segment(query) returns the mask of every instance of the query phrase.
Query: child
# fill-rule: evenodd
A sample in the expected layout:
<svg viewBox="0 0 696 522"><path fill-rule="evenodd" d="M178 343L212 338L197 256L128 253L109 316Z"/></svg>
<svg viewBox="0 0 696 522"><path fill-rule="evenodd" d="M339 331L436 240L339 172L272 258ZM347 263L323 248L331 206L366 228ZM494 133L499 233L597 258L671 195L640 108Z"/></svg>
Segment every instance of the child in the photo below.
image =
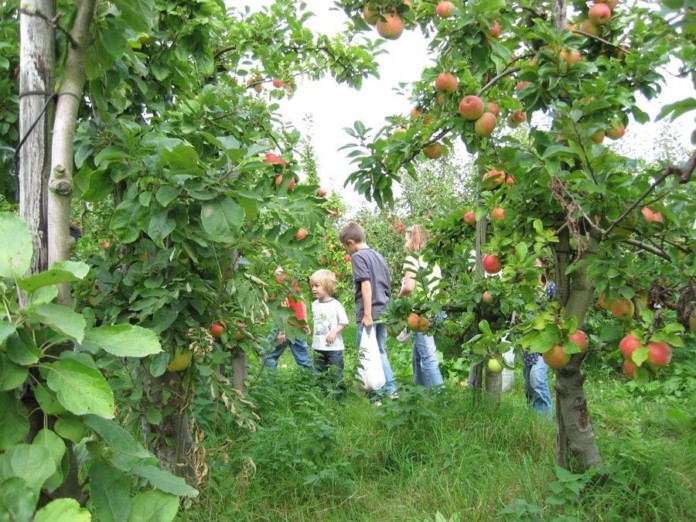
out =
<svg viewBox="0 0 696 522"><path fill-rule="evenodd" d="M334 298L336 291L337 281L334 273L324 268L313 273L309 279L312 293L315 299L312 304L312 312L314 325L312 346L316 353L315 364L318 372L335 371L337 379L340 380L344 367L344 360L343 355L344 347L342 332L349 322L344 308L339 301Z"/></svg>
<svg viewBox="0 0 696 522"><path fill-rule="evenodd" d="M350 222L341 229L339 236L339 240L350 255L355 292L357 334L359 347L363 328L375 328L376 334L381 356L386 383L381 391L392 397L396 396L397 387L386 351L387 330L385 323L376 323L389 301L391 292L391 285L389 269L387 264L382 255L372 249L366 244L363 230L356 222Z"/></svg>
<svg viewBox="0 0 696 522"><path fill-rule="evenodd" d="M398 298L415 293L427 292L426 297L433 297L438 291L437 287L441 278L441 269L436 263L429 267L420 254L425 245L427 238L427 233L423 225L413 225L406 230L405 250L409 253L404 263L404 276ZM420 333L413 332L414 339L412 360L414 379L415 384L424 386L426 389L443 385L443 379L439 367L434 337ZM418 270L429 272L425 279L427 289L416 278Z"/></svg>
<svg viewBox="0 0 696 522"><path fill-rule="evenodd" d="M296 362L299 366L307 369L313 371L315 370L311 360L310 350L305 340L301 338L297 338L293 340L287 338L286 334L277 327L274 327L267 341L271 345L271 349L265 352L262 361L265 366L269 368L277 368L279 360L286 348L290 348ZM298 326L302 325L302 329L308 334L310 333L308 326L301 324L306 322L306 307L301 295L299 287L295 281L291 281L292 292L280 306L290 308L293 312L294 321L289 321L290 326ZM277 281L284 284L288 276L278 267L275 272Z"/></svg>

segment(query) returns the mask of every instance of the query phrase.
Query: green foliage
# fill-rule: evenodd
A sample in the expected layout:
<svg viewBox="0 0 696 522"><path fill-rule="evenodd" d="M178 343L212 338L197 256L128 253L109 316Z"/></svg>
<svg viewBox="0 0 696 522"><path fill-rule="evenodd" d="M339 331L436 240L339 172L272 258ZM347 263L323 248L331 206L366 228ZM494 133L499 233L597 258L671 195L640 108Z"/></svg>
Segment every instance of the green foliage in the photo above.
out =
<svg viewBox="0 0 696 522"><path fill-rule="evenodd" d="M131 324L96 327L87 323L84 317L66 306L51 303L57 294L56 284L83 280L90 268L81 262L56 262L46 272L25 276L33 251L27 226L17 217L3 212L0 216L0 232L19 248L6 249L0 261L0 296L4 311L0 327L0 401L4 415L0 427L0 481L3 492L0 515L29 521L37 506L40 494L51 494L63 485L71 486L69 476L75 477L89 468L89 487L96 492L90 499L90 506L100 513L110 512L112 516L103 516L104 520L131 520L131 495L141 487L128 476L139 476L160 492L172 516L177 512L177 496L195 496L199 493L181 479L159 468L157 459L126 431L113 421L116 411L114 394L100 365L112 357L141 358L161 351L159 340L151 331ZM73 499L57 498L35 513L33 520L89 520L89 513ZM81 469L71 469L76 460L68 455L73 445L82 447ZM32 426L44 426L38 433Z"/></svg>

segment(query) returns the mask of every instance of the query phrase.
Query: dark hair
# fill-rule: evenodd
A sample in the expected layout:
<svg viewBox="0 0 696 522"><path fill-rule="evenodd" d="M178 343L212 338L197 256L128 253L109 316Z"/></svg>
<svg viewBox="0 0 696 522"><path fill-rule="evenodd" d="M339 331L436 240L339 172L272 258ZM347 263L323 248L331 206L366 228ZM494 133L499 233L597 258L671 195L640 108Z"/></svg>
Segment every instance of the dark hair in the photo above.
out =
<svg viewBox="0 0 696 522"><path fill-rule="evenodd" d="M365 235L363 230L358 223L354 222L350 222L345 225L342 228L339 235L339 241L345 245L350 239L356 243L365 243Z"/></svg>

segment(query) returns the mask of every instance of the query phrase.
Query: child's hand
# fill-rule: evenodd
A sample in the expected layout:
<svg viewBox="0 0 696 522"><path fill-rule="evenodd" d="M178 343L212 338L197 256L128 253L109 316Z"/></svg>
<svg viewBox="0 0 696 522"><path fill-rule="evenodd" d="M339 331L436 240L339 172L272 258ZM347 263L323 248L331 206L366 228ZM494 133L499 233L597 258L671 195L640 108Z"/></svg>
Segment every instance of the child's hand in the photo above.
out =
<svg viewBox="0 0 696 522"><path fill-rule="evenodd" d="M337 334L334 332L332 331L328 333L326 337L326 344L329 345L333 343L335 339Z"/></svg>
<svg viewBox="0 0 696 522"><path fill-rule="evenodd" d="M279 332L277 336L277 340L281 343L283 343L287 340L285 332Z"/></svg>
<svg viewBox="0 0 696 522"><path fill-rule="evenodd" d="M303 329L305 333L309 335L311 332L311 330L309 326L306 325L301 328Z"/></svg>

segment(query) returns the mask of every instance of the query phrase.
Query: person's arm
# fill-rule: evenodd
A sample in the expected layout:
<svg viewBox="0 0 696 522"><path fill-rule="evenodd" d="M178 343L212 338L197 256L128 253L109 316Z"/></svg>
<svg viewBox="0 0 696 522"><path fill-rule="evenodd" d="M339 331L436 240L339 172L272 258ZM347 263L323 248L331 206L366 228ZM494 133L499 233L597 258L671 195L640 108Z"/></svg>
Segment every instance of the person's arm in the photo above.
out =
<svg viewBox="0 0 696 522"><path fill-rule="evenodd" d="M372 289L371 284L369 280L365 280L361 282L361 291L363 303L364 310L364 314L361 323L365 328L369 327L373 325L372 314Z"/></svg>
<svg viewBox="0 0 696 522"><path fill-rule="evenodd" d="M340 324L339 324L335 327L327 334L326 339L326 343L328 344L332 344L339 333L340 333L344 330L345 326L346 325Z"/></svg>
<svg viewBox="0 0 696 522"><path fill-rule="evenodd" d="M415 288L416 284L415 279L417 275L413 272L409 271L405 271L404 276L402 280L402 285L397 297L400 298L404 296L412 293Z"/></svg>

